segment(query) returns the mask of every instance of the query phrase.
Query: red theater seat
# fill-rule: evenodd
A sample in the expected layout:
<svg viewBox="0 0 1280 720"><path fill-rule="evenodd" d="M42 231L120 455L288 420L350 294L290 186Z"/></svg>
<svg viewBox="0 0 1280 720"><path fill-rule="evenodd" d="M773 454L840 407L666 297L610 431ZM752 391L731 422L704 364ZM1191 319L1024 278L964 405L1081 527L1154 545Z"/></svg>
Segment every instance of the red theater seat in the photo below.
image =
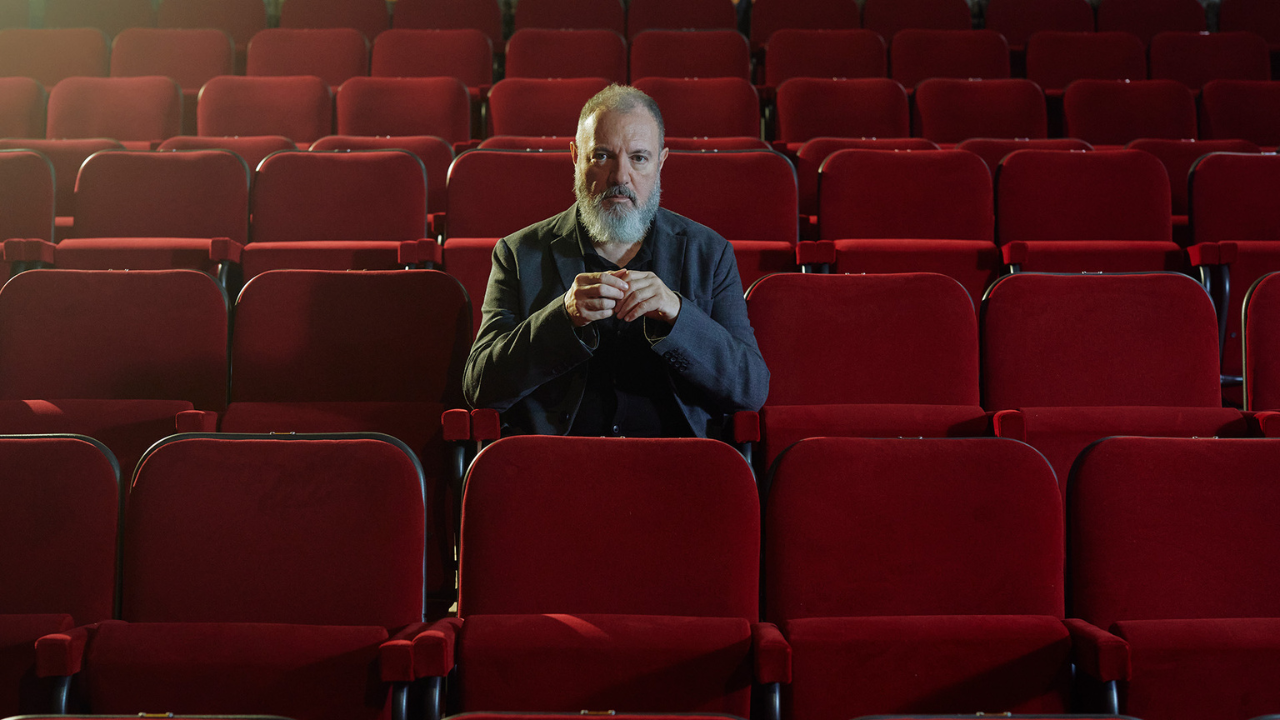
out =
<svg viewBox="0 0 1280 720"><path fill-rule="evenodd" d="M1272 411L1280 409L1280 374L1277 370L1276 358L1280 356L1276 346L1280 343L1280 324L1277 320L1277 287L1280 277L1276 272L1271 272L1258 279L1249 290L1244 301L1243 329L1245 360L1243 368L1244 395L1247 409L1257 411Z"/></svg>
<svg viewBox="0 0 1280 720"><path fill-rule="evenodd" d="M197 101L200 88L214 76L235 74L235 55L234 42L224 31L213 29L165 29L131 28L121 32L112 44L111 77L129 77L157 75L170 77L177 81L183 92L183 110L184 134L194 134L196 129Z"/></svg>
<svg viewBox="0 0 1280 720"><path fill-rule="evenodd" d="M56 184L55 205L57 240L68 235L72 232L74 216L75 184L79 169L87 158L100 150L123 149L122 145L113 139L94 139L36 140L0 139L0 149L27 149L36 150L46 155L53 164Z"/></svg>
<svg viewBox="0 0 1280 720"><path fill-rule="evenodd" d="M394 29L381 34L373 43L370 74L375 77L454 77L467 85L474 101L478 101L487 95L493 76L493 47L486 34L474 29L422 30L416 29Z"/></svg>
<svg viewBox="0 0 1280 720"><path fill-rule="evenodd" d="M370 42L381 32L389 29L390 19L386 3L381 0L289 0L280 5L279 27L285 28L323 29L334 28L350 28L360 31Z"/></svg>
<svg viewBox="0 0 1280 720"><path fill-rule="evenodd" d="M796 77L834 78L888 77L887 46L882 38L874 31L854 29L842 30L807 29L788 28L776 31L770 37L765 64L765 85L775 89L788 79Z"/></svg>
<svg viewBox="0 0 1280 720"><path fill-rule="evenodd" d="M1147 78L1146 52L1140 40L1131 34L1123 32L1105 32L1101 33L1044 31L1033 34L1027 42L1026 59L1026 76L1041 87L1047 94L1060 96L1071 82L1081 79L1125 80L1143 80Z"/></svg>
<svg viewBox="0 0 1280 720"><path fill-rule="evenodd" d="M984 28L998 32L1005 37L1014 52L1024 51L1029 38L1035 33L1043 31L1076 32L1094 32L1094 16L1093 9L1088 0L989 0L984 12Z"/></svg>
<svg viewBox="0 0 1280 720"><path fill-rule="evenodd" d="M1064 150L1071 151L1090 151L1094 148L1084 141L1072 138L1034 139L1022 138L971 138L956 145L955 149L971 152L982 158L994 175L1000 161L1011 152L1024 149Z"/></svg>
<svg viewBox="0 0 1280 720"><path fill-rule="evenodd" d="M638 33L648 30L681 30L685 29L706 30L736 29L738 24L734 4L727 0L633 0L627 7L627 27L630 37L634 38Z"/></svg>
<svg viewBox="0 0 1280 720"><path fill-rule="evenodd" d="M611 30L626 37L624 6L617 0L528 0L514 12L514 27L516 31L527 28L600 29Z"/></svg>
<svg viewBox="0 0 1280 720"><path fill-rule="evenodd" d="M609 85L609 81L603 78L547 79L522 78L502 79L492 87L489 97L491 135L572 136L576 133L577 122L581 109L589 99Z"/></svg>
<svg viewBox="0 0 1280 720"><path fill-rule="evenodd" d="M451 143L465 143L470 139L471 123L471 100L466 86L458 79L447 77L416 78L354 77L344 83L337 93L336 108L338 134L372 136L399 136L430 135L440 137Z"/></svg>
<svg viewBox="0 0 1280 720"><path fill-rule="evenodd" d="M760 136L760 106L757 91L746 79L735 77L703 78L681 78L647 77L634 82L634 86L651 96L661 109L667 135L680 137Z"/></svg>
<svg viewBox="0 0 1280 720"><path fill-rule="evenodd" d="M136 27L151 27L155 25L152 3L148 0L46 0L44 6L43 25L48 28L96 28L111 38L127 28Z"/></svg>
<svg viewBox="0 0 1280 720"><path fill-rule="evenodd" d="M782 83L777 89L777 138L791 149L815 137L849 137L906 138L910 133L909 96L898 81L881 78L847 79L793 78Z"/></svg>
<svg viewBox="0 0 1280 720"><path fill-rule="evenodd" d="M238 55L242 60L251 37L266 27L266 5L260 0L162 0L157 11L157 25L162 28L197 29L212 28L221 29L233 38Z"/></svg>
<svg viewBox="0 0 1280 720"><path fill-rule="evenodd" d="M1194 91L1199 91L1205 83L1216 79L1259 81L1271 80L1269 48L1261 36L1251 32L1202 33L1180 32L1165 32L1155 36L1150 45L1150 75L1152 79L1171 79L1180 81Z"/></svg>
<svg viewBox="0 0 1280 720"><path fill-rule="evenodd" d="M1191 168L1200 157L1212 152L1226 152L1259 153L1261 148L1245 140L1203 140L1140 139L1129 143L1126 148L1146 151L1160 159L1169 176L1171 191L1174 241L1184 247L1191 244L1190 231L1188 220L1188 181Z"/></svg>
<svg viewBox="0 0 1280 720"><path fill-rule="evenodd" d="M247 168L252 172L265 156L281 150L296 149L295 143L286 137L275 135L231 137L211 137L182 135L170 138L159 145L157 150L199 150L222 149L234 152L244 160Z"/></svg>
<svg viewBox="0 0 1280 720"><path fill-rule="evenodd" d="M706 30L700 31L678 30L651 30L640 34L633 34L630 53L630 76L633 81L649 76L678 78L691 77L739 77L745 80L750 79L750 49L748 40L735 30Z"/></svg>
<svg viewBox="0 0 1280 720"><path fill-rule="evenodd" d="M938 30L906 29L894 36L890 49L891 77L911 89L922 81L931 78L972 78L993 79L1010 77L1009 48L1003 37L991 30Z"/></svg>
<svg viewBox="0 0 1280 720"><path fill-rule="evenodd" d="M402 149L411 152L421 160L425 168L427 180L427 206L433 226L432 236L441 234L442 226L437 224L436 217L442 221L448 206L446 189L448 170L454 158L454 153L451 144L437 136L368 136L334 135L321 138L311 145L310 149L315 151Z"/></svg>
<svg viewBox="0 0 1280 720"><path fill-rule="evenodd" d="M487 36L495 50L500 50L503 46L502 10L497 0L397 0L394 10L393 25L395 29L436 29L443 30L472 29L481 31Z"/></svg>
<svg viewBox="0 0 1280 720"><path fill-rule="evenodd" d="M52 139L108 137L139 149L149 149L165 139L182 133L182 88L171 78L160 76L129 78L103 78L71 77L60 82L50 91L46 136Z"/></svg>
<svg viewBox="0 0 1280 720"><path fill-rule="evenodd" d="M1068 86L1063 99L1066 134L1097 145L1123 145L1138 138L1159 138L1180 139L1197 137L1197 126L1195 100L1191 91L1182 83L1171 80L1126 81L1078 80Z"/></svg>
<svg viewBox="0 0 1280 720"><path fill-rule="evenodd" d="M333 103L330 89L325 80L312 76L272 77L247 77L221 76L209 81L202 90L198 110L198 131L201 136L232 136L281 135L301 144L307 144L333 131Z"/></svg>
<svg viewBox="0 0 1280 720"><path fill-rule="evenodd" d="M26 77L0 77L0 137L9 138L41 138L45 137L47 93L39 81Z"/></svg>
<svg viewBox="0 0 1280 720"><path fill-rule="evenodd" d="M877 32L893 45L899 31L909 29L949 30L967 30L971 28L971 12L967 2L959 0L866 0L863 6L863 27Z"/></svg>
<svg viewBox="0 0 1280 720"><path fill-rule="evenodd" d="M1146 47L1158 33L1170 31L1205 32L1207 28L1204 6L1197 0L1101 0L1096 8L1097 30L1101 32L1122 31L1131 33L1138 37Z"/></svg>
<svg viewBox="0 0 1280 720"><path fill-rule="evenodd" d="M334 88L341 86L348 78L369 75L369 43L360 32L351 28L311 29L291 29L280 28L259 31L248 45L247 76L317 76Z"/></svg>
<svg viewBox="0 0 1280 720"><path fill-rule="evenodd" d="M767 46L775 32L786 29L858 29L861 25L859 6L854 0L759 0L751 5L750 39L754 50Z"/></svg>
<svg viewBox="0 0 1280 720"><path fill-rule="evenodd" d="M1239 31L1250 31L1262 35L1271 49L1274 69L1277 50L1280 51L1280 12L1275 5L1267 0L1227 0L1218 7L1218 20L1219 30L1224 32Z"/></svg>
<svg viewBox="0 0 1280 720"><path fill-rule="evenodd" d="M816 137L799 145L795 160L799 192L799 207L802 217L807 217L816 229L818 206L818 182L820 166L831 154L842 149L914 150L938 150L938 145L924 138L862 138Z"/></svg>
<svg viewBox="0 0 1280 720"><path fill-rule="evenodd" d="M54 237L55 177L54 166L44 154L36 150L16 149L0 149L0 233L0 241L12 238L35 238L52 242Z"/></svg>
<svg viewBox="0 0 1280 720"><path fill-rule="evenodd" d="M1016 138L1043 139L1047 137L1047 110L1043 93L1035 83L1024 79L1005 79L989 80L933 78L921 82L916 88L915 99L917 134L938 143L959 143L971 138Z"/></svg>
<svg viewBox="0 0 1280 720"><path fill-rule="evenodd" d="M1215 80L1204 85L1201 98L1200 137L1206 139L1245 139L1265 147L1274 148L1280 144L1280 82Z"/></svg>
<svg viewBox="0 0 1280 720"><path fill-rule="evenodd" d="M536 28L525 28L512 35L506 46L505 78L604 78L614 83L624 84L627 77L627 43L622 35L611 30L567 30Z"/></svg>
<svg viewBox="0 0 1280 720"><path fill-rule="evenodd" d="M43 29L14 28L0 31L0 77L13 76L24 76L33 78L49 89L65 78L81 76L90 77L107 77L109 68L109 39L100 31L93 28Z"/></svg>

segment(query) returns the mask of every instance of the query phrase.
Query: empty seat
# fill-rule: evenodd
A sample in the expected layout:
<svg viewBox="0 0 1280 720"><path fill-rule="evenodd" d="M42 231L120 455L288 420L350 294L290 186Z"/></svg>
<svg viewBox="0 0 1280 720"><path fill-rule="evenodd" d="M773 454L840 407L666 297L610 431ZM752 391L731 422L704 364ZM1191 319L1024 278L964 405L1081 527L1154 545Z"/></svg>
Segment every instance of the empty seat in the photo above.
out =
<svg viewBox="0 0 1280 720"><path fill-rule="evenodd" d="M229 150L239 155L244 161L248 169L252 172L264 157L274 152L287 149L297 149L296 144L288 138L278 135L223 137L189 136L183 135L170 138L159 145L157 150L198 150L221 149Z"/></svg>
<svg viewBox="0 0 1280 720"><path fill-rule="evenodd" d="M36 80L26 77L2 77L0 81L0 137L11 138L43 138L45 134L47 93L42 85Z"/></svg>
<svg viewBox="0 0 1280 720"><path fill-rule="evenodd" d="M1280 333L1276 330L1280 325L1277 319L1277 285L1280 280L1280 274L1272 272L1260 277L1249 290L1243 304L1243 331L1244 357L1243 374L1245 409L1256 411L1272 411L1280 409L1280 374L1276 367L1277 349Z"/></svg>
<svg viewBox="0 0 1280 720"><path fill-rule="evenodd" d="M756 340L771 373L769 397L760 412L759 466L766 468L791 444L806 437L829 436L880 437L919 436L978 436L987 434L989 421L979 404L977 318L970 295L954 280L937 274L787 274L770 275L754 284L747 293L747 308Z"/></svg>
<svg viewBox="0 0 1280 720"><path fill-rule="evenodd" d="M1083 453L1072 473L1068 507L1068 584L1073 614L1122 639L1131 659L1131 676L1122 686L1120 710L1152 718L1230 720L1272 711L1280 701L1273 679L1280 655L1280 609L1275 602L1276 576L1255 570L1280 546L1280 540L1265 511L1277 498L1273 470L1280 456L1277 440L1118 438L1102 440ZM1203 691L1194 686L1197 678L1215 677Z"/></svg>
<svg viewBox="0 0 1280 720"><path fill-rule="evenodd" d="M1044 31L1077 32L1094 32L1094 15L1092 7L1087 0L990 0L984 10L984 27L1002 34L1015 52L1025 50L1028 40L1034 33Z"/></svg>
<svg viewBox="0 0 1280 720"><path fill-rule="evenodd" d="M256 171L252 194L252 242L245 248L243 266L246 280L266 270L285 268L345 270L366 269L395 269L420 262L416 255L407 260L404 253L415 253L421 245L428 252L435 241L427 241L427 202L425 170L421 161L412 153L400 150L338 152L282 152L266 157Z"/></svg>
<svg viewBox="0 0 1280 720"><path fill-rule="evenodd" d="M35 238L53 241L55 190L54 167L47 157L38 151L21 149L0 149L0 206L0 242L12 238Z"/></svg>
<svg viewBox="0 0 1280 720"><path fill-rule="evenodd" d="M43 21L45 28L97 28L112 38L126 28L155 26L151 0L45 0Z"/></svg>
<svg viewBox="0 0 1280 720"><path fill-rule="evenodd" d="M959 713L994 707L1015 713L1062 712L1070 706L1073 666L1104 681L1120 678L1128 656L1116 651L1117 639L1064 616L1063 568L1064 564L1063 513L1053 474L1043 457L1025 444L998 439L895 439L818 438L801 441L783 454L775 469L766 502L763 588L767 619L778 624L792 650L792 679L783 696L783 713L798 720L827 720L878 713Z"/></svg>
<svg viewBox="0 0 1280 720"><path fill-rule="evenodd" d="M1197 137L1197 126L1195 100L1190 90L1184 84L1171 80L1125 81L1077 80L1067 88L1063 100L1066 134L1097 145L1122 145L1139 138L1157 138L1180 139Z"/></svg>
<svg viewBox="0 0 1280 720"><path fill-rule="evenodd" d="M681 78L688 77L739 77L747 81L750 74L750 48L747 39L735 30L676 31L652 30L632 36L630 55L630 76L632 81L649 76Z"/></svg>
<svg viewBox="0 0 1280 720"><path fill-rule="evenodd" d="M569 30L534 28L525 28L513 34L506 47L505 78L604 78L614 83L625 83L627 76L627 46L623 36L611 30Z"/></svg>
<svg viewBox="0 0 1280 720"><path fill-rule="evenodd" d="M513 78L499 81L491 88L489 99L491 135L567 136L576 134L577 122L581 109L590 98L609 85L609 81L601 78L551 79Z"/></svg>
<svg viewBox="0 0 1280 720"><path fill-rule="evenodd" d="M1245 139L1259 145L1273 148L1280 144L1280 82L1217 80L1208 82L1203 88L1201 99L1200 137L1206 139Z"/></svg>
<svg viewBox="0 0 1280 720"><path fill-rule="evenodd" d="M102 78L74 77L63 80L50 91L46 134L48 138L111 138L140 149L148 149L163 140L182 133L182 90L175 81L162 75L130 78Z"/></svg>
<svg viewBox="0 0 1280 720"><path fill-rule="evenodd" d="M898 81L881 78L846 79L793 78L782 83L777 90L777 140L795 146L816 137L908 137L910 132L909 96Z"/></svg>
<svg viewBox="0 0 1280 720"><path fill-rule="evenodd" d="M360 31L370 42L381 32L389 29L390 19L386 3L382 0L287 0L280 4L280 28L350 28Z"/></svg>
<svg viewBox="0 0 1280 720"><path fill-rule="evenodd" d="M1060 96L1069 84L1077 79L1144 80L1147 76L1146 53L1141 41L1131 34L1122 32L1109 32L1103 33L1047 31L1036 33L1028 40L1026 54L1026 77L1040 86L1047 94Z"/></svg>
<svg viewBox="0 0 1280 720"><path fill-rule="evenodd" d="M1258 33L1267 41L1273 55L1273 69L1275 55L1280 48L1280 13L1274 5L1266 0L1227 0L1219 4L1218 13L1218 22L1219 30L1224 32L1247 31Z"/></svg>
<svg viewBox="0 0 1280 720"><path fill-rule="evenodd" d="M354 435L251 436L187 435L175 437L150 449L133 481L121 533L120 621L40 639L37 648L46 676L69 676L84 667L80 696L98 712L127 713L143 707L188 707L198 713L282 712L300 720L375 719L402 696L413 677L409 644L422 624L425 516L421 469L404 445L383 434Z"/></svg>
<svg viewBox="0 0 1280 720"><path fill-rule="evenodd" d="M736 29L738 25L736 11L733 3L727 0L635 0L629 3L627 11L627 27L630 38L645 30L681 30L685 29L706 30Z"/></svg>
<svg viewBox="0 0 1280 720"><path fill-rule="evenodd" d="M783 82L794 77L837 78L888 77L887 45L878 34L868 30L781 29L770 37L765 63L765 85L776 89Z"/></svg>
<svg viewBox="0 0 1280 720"><path fill-rule="evenodd" d="M997 241L1002 247L1004 261L1030 271L1069 272L1126 272L1148 270L1184 270L1184 253L1172 240L1171 202L1168 177L1163 165L1152 155L1134 149L1110 152L1065 152L1053 150L1021 150L1004 157L996 173Z"/></svg>
<svg viewBox="0 0 1280 720"><path fill-rule="evenodd" d="M938 150L938 145L924 138L860 138L816 137L799 145L796 151L796 167L799 192L799 209L802 216L809 216L809 220L816 229L818 207L818 181L820 167L827 157L841 149L924 150Z"/></svg>
<svg viewBox="0 0 1280 720"><path fill-rule="evenodd" d="M311 75L319 77L335 88L350 78L369 75L369 54L368 43L360 32L350 28L312 29L291 29L280 28L260 31L248 45L247 74L251 76L296 76Z"/></svg>
<svg viewBox="0 0 1280 720"><path fill-rule="evenodd" d="M514 11L514 27L516 31L527 28L602 29L614 31L625 37L625 10L619 0L529 0Z"/></svg>
<svg viewBox="0 0 1280 720"><path fill-rule="evenodd" d="M1002 36L992 30L928 30L908 29L896 34L890 46L891 77L911 89L924 80L937 77L952 78L1008 78L1010 74L1009 48Z"/></svg>
<svg viewBox="0 0 1280 720"><path fill-rule="evenodd" d="M0 436L0 460L6 469L0 487L1 539L8 549L0 566L4 590L0 603L0 710L13 713L50 712L54 691L52 682L36 680L35 640L44 635L70 630L74 626L111 619L113 608L116 534L120 468L115 457L98 441L82 436Z"/></svg>
<svg viewBox="0 0 1280 720"><path fill-rule="evenodd" d="M266 5L260 0L162 0L157 10L157 26L163 28L174 28L191 29L214 28L222 30L233 38L238 54L242 57L251 38L266 27Z"/></svg>
<svg viewBox="0 0 1280 720"><path fill-rule="evenodd" d="M165 29L131 28L121 32L113 42L111 60L111 77L128 77L157 75L169 77L177 81L183 92L183 110L184 134L194 134L196 129L197 102L199 91L206 82L216 76L235 74L234 42L224 31L213 29Z"/></svg>
<svg viewBox="0 0 1280 720"><path fill-rule="evenodd" d="M333 111L330 87L323 79L312 76L276 77L248 77L220 76L206 83L201 93L198 111L198 135L210 136L283 135L298 143L309 143L331 132Z"/></svg>
<svg viewBox="0 0 1280 720"><path fill-rule="evenodd" d="M917 117L917 134L939 143L957 143L972 138L1025 138L1042 139L1047 137L1047 113L1044 95L1036 84L1024 79L978 80L932 78L919 83L915 96L915 106Z"/></svg>
<svg viewBox="0 0 1280 720"><path fill-rule="evenodd" d="M76 178L84 160L98 151L112 149L124 149L116 140L98 138L94 139L32 140L0 139L0 149L33 149L45 154L53 164L56 187L55 201L56 229L59 239L70 232L74 219L74 195Z"/></svg>
<svg viewBox="0 0 1280 720"><path fill-rule="evenodd" d="M310 149L314 151L396 149L406 150L417 156L424 165L427 181L427 205L430 218L443 217L448 206L447 197L447 177L449 168L454 158L454 152L450 143L438 136L371 136L331 135L313 142ZM432 220L433 229L431 235L436 236L441 235L441 228Z"/></svg>
<svg viewBox="0 0 1280 720"><path fill-rule="evenodd" d="M49 89L65 78L77 76L107 77L109 69L109 40L101 31L91 28L47 29L21 29L0 30L0 76L25 76L35 79Z"/></svg>
<svg viewBox="0 0 1280 720"><path fill-rule="evenodd" d="M1180 224L1186 225L1188 210L1188 182L1190 169L1201 156L1214 152L1259 153L1261 148L1245 140L1211 140L1197 141L1193 139L1172 140L1168 139L1139 139L1129 143L1126 147L1145 151L1154 155L1164 164L1170 180L1172 205L1171 210L1175 218L1175 228Z"/></svg>
<svg viewBox="0 0 1280 720"><path fill-rule="evenodd" d="M349 135L391 136L432 135L440 137L451 143L462 143L470 139L471 121L471 102L466 86L458 79L446 77L422 78L387 78L355 77L347 81L337 93L337 133Z"/></svg>
<svg viewBox="0 0 1280 720"><path fill-rule="evenodd" d="M971 28L971 13L967 3L960 0L866 0L863 6L863 27L877 32L893 45L899 31L909 29L951 30L967 30Z"/></svg>
<svg viewBox="0 0 1280 720"><path fill-rule="evenodd" d="M487 94L493 76L493 48L487 36L475 29L420 30L415 29L394 29L379 35L373 44L370 73L374 77L454 77L466 84L477 101Z"/></svg>
<svg viewBox="0 0 1280 720"><path fill-rule="evenodd" d="M956 279L970 294L976 304L1000 270L999 252L994 243L991 175L977 156L961 151L898 152L886 150L847 149L831 154L820 168L818 222L820 239L833 242L835 270L842 273L938 272Z"/></svg>
<svg viewBox="0 0 1280 720"><path fill-rule="evenodd" d="M1101 32L1122 31L1131 33L1138 37L1145 46L1149 46L1154 36L1161 32L1172 31L1202 32L1207 30L1204 6L1197 0L1101 0L1097 7L1096 20L1097 30Z"/></svg>
<svg viewBox="0 0 1280 720"><path fill-rule="evenodd" d="M1180 273L1094 274L1059 275L1019 273L1003 277L988 290L980 317L983 407L997 413L994 419L997 435L1026 441L1046 455L1062 482L1079 452L1098 438L1124 434L1169 437L1244 436L1248 427L1239 411L1222 407L1219 385L1217 324L1211 300L1200 283Z"/></svg>
<svg viewBox="0 0 1280 720"><path fill-rule="evenodd" d="M1261 36L1250 32L1205 33L1165 32L1155 36L1150 45L1150 75L1152 79L1171 79L1179 81L1198 92L1204 84L1215 79L1267 81L1271 79L1269 48Z"/></svg>
<svg viewBox="0 0 1280 720"><path fill-rule="evenodd" d="M634 86L651 96L661 109L667 135L680 137L760 136L760 117L759 96L754 87L746 79L729 77L713 78L678 78L648 77L635 81Z"/></svg>
<svg viewBox="0 0 1280 720"><path fill-rule="evenodd" d="M982 158L994 175L999 162L1010 153L1022 149L1064 150L1085 151L1093 150L1092 146L1081 140L1070 138L1036 139L1019 138L973 138L957 144L955 149L971 152Z"/></svg>
<svg viewBox="0 0 1280 720"><path fill-rule="evenodd" d="M497 0L397 0L394 10L393 24L395 29L472 29L481 31L488 37L494 49L500 51L503 46L502 10Z"/></svg>
<svg viewBox="0 0 1280 720"><path fill-rule="evenodd" d="M767 46L775 32L785 29L858 29L861 25L859 6L853 0L759 0L751 6L750 39L754 50Z"/></svg>

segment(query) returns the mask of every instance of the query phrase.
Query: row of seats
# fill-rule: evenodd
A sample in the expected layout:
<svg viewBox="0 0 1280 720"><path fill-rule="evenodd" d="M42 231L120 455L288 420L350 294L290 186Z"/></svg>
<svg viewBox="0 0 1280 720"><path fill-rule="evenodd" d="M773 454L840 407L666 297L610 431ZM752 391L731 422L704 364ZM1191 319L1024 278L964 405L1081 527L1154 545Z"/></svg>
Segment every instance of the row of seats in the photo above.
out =
<svg viewBox="0 0 1280 720"><path fill-rule="evenodd" d="M454 710L696 712L791 720L828 720L887 713L1122 711L1153 720L1241 720L1276 709L1277 613L1274 574L1256 571L1280 546L1272 515L1280 440L1108 438L1083 451L1070 476L1066 503L1050 465L1028 445L1004 439L807 439L785 451L760 489L740 455L715 441L529 437L503 439L481 450L470 469L462 506L460 596L455 616L423 623L422 560L426 519L421 470L403 445L375 435L225 436L173 436L152 447L130 482L122 512L110 454L83 436L0 438L6 472L3 532L8 544L3 621L11 645L2 685L11 703L22 674L79 679L71 700L108 714L170 708L199 713L270 713L307 720L405 718L410 684L428 688L427 717L437 717L443 688ZM1088 702L1086 689L1108 686L1112 700ZM778 700L759 703L751 713L752 691ZM50 504L51 491L81 502Z"/></svg>

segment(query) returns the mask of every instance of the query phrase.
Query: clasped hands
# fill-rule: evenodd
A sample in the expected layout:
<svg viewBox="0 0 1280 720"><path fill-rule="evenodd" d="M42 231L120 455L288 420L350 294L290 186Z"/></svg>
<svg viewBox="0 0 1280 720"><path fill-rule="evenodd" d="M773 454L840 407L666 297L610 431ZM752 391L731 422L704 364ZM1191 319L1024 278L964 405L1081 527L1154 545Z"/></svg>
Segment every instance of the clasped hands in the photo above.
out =
<svg viewBox="0 0 1280 720"><path fill-rule="evenodd" d="M582 273L577 275L572 286L564 296L564 306L575 327L583 327L594 321L616 316L627 322L646 317L673 325L681 307L680 297L674 292L653 272L622 270L599 273Z"/></svg>

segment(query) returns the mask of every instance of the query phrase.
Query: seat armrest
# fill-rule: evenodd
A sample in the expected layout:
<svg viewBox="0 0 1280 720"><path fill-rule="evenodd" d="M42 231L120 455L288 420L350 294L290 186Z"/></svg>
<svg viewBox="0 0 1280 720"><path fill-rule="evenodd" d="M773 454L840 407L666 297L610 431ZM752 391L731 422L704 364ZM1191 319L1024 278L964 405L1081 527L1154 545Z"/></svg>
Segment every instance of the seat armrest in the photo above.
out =
<svg viewBox="0 0 1280 720"><path fill-rule="evenodd" d="M3 240L3 260L9 262L18 262L55 264L56 247L54 243L39 238L11 238Z"/></svg>
<svg viewBox="0 0 1280 720"><path fill-rule="evenodd" d="M211 433L217 431L218 421L218 413L213 411L185 410L177 413L175 417L175 430L179 433Z"/></svg>
<svg viewBox="0 0 1280 720"><path fill-rule="evenodd" d="M809 241L798 241L796 248L796 261L799 266L814 265L833 265L836 261L836 252L834 242L830 240L823 240Z"/></svg>
<svg viewBox="0 0 1280 720"><path fill-rule="evenodd" d="M791 683L791 648L775 624L762 622L752 624L752 644L755 679L759 684L784 683Z"/></svg>
<svg viewBox="0 0 1280 720"><path fill-rule="evenodd" d="M1029 247L1024 241L1014 241L1002 246L1001 250L1003 262L1007 265L1021 265L1027 262L1029 254Z"/></svg>
<svg viewBox="0 0 1280 720"><path fill-rule="evenodd" d="M443 412L441 416L443 439L447 442L458 442L471 440L471 415L466 409L451 409Z"/></svg>
<svg viewBox="0 0 1280 720"><path fill-rule="evenodd" d="M1025 418L1020 410L1001 410L994 413L991 417L993 434L997 437L1013 439L1026 442L1026 427Z"/></svg>
<svg viewBox="0 0 1280 720"><path fill-rule="evenodd" d="M1192 266L1229 265L1235 261L1237 254L1237 244L1233 242L1208 242L1194 244L1186 249Z"/></svg>
<svg viewBox="0 0 1280 720"><path fill-rule="evenodd" d="M413 639L429 627L430 623L420 622L409 624L379 646L379 662L381 679L385 682L413 682L416 678L413 672Z"/></svg>
<svg viewBox="0 0 1280 720"><path fill-rule="evenodd" d="M488 441L500 439L501 435L501 417L497 410L489 408L479 408L471 411L471 430L472 438L478 441Z"/></svg>
<svg viewBox="0 0 1280 720"><path fill-rule="evenodd" d="M1073 645L1073 658L1077 667L1092 678L1104 682L1129 680L1131 674L1130 649L1126 641L1083 620L1074 618L1068 618L1063 621L1070 634Z"/></svg>
<svg viewBox="0 0 1280 720"><path fill-rule="evenodd" d="M433 267L442 265L442 250L440 245L432 239L427 238L410 241L404 241L400 243L398 250L398 264L405 266L416 266L423 265Z"/></svg>
<svg viewBox="0 0 1280 720"><path fill-rule="evenodd" d="M90 633L98 625L91 625L73 628L61 633L48 634L37 639L35 647L36 651L36 672L38 677L67 677L78 673L81 669L85 649Z"/></svg>
<svg viewBox="0 0 1280 720"><path fill-rule="evenodd" d="M450 617L435 621L412 639L413 670L415 678L438 677L446 677L455 664L455 655L454 651L456 636L463 623L462 618Z"/></svg>
<svg viewBox="0 0 1280 720"><path fill-rule="evenodd" d="M1280 412L1272 411L1263 411L1252 413L1252 424L1255 423L1261 437L1268 438L1273 438L1280 437Z"/></svg>
<svg viewBox="0 0 1280 720"><path fill-rule="evenodd" d="M759 413L752 411L737 411L732 417L732 425L734 442L740 444L761 441Z"/></svg>
<svg viewBox="0 0 1280 720"><path fill-rule="evenodd" d="M244 246L228 238L213 238L210 240L209 257L212 262L230 262L240 264Z"/></svg>

